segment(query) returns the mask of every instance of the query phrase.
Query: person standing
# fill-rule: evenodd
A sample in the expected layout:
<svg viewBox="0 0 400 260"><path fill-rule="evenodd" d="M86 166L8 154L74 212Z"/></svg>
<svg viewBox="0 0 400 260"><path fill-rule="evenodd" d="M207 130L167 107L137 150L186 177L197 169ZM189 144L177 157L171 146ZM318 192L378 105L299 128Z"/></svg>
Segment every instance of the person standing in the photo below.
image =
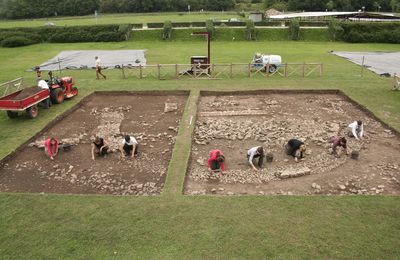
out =
<svg viewBox="0 0 400 260"><path fill-rule="evenodd" d="M253 147L247 151L247 158L250 165L253 169L253 170L257 171L257 169L254 165L254 164L253 160L258 158L258 163L257 163L260 169L262 169L263 165L264 154L264 150L262 146L256 146L258 147Z"/></svg>
<svg viewBox="0 0 400 260"><path fill-rule="evenodd" d="M304 143L302 141L295 139L290 139L286 145L286 151L287 155L290 155L294 157L295 158L295 162L299 162L299 159L302 159L304 156L304 152L306 151L306 147Z"/></svg>
<svg viewBox="0 0 400 260"><path fill-rule="evenodd" d="M122 143L120 147L120 149L122 157L126 156L130 156L133 160L138 154L138 143L136 139L135 138L128 135L126 135L122 141Z"/></svg>
<svg viewBox="0 0 400 260"><path fill-rule="evenodd" d="M99 156L103 156L107 154L108 152L108 146L104 139L97 136L92 144L91 155L92 153L92 160L95 160L95 154L97 154Z"/></svg>
<svg viewBox="0 0 400 260"><path fill-rule="evenodd" d="M215 149L210 152L210 155L208 161L208 170L211 171L221 171L221 174L225 169L225 157L221 150Z"/></svg>
<svg viewBox="0 0 400 260"><path fill-rule="evenodd" d="M36 68L35 66L36 76L36 80L38 83L41 79L41 75L42 73L39 66L37 66Z"/></svg>
<svg viewBox="0 0 400 260"><path fill-rule="evenodd" d="M97 79L99 79L99 75L101 75L105 80L106 78L106 76L102 73L101 60L97 55L95 58L96 74Z"/></svg>
<svg viewBox="0 0 400 260"><path fill-rule="evenodd" d="M357 120L359 121L355 121L348 125L349 131L348 135L350 136L348 137L353 137L357 140L361 140L362 139L364 134L363 123L361 120Z"/></svg>
<svg viewBox="0 0 400 260"><path fill-rule="evenodd" d="M57 154L58 152L58 140L53 137L46 139L44 143L45 153L46 155L50 157L51 160L54 160L54 158Z"/></svg>

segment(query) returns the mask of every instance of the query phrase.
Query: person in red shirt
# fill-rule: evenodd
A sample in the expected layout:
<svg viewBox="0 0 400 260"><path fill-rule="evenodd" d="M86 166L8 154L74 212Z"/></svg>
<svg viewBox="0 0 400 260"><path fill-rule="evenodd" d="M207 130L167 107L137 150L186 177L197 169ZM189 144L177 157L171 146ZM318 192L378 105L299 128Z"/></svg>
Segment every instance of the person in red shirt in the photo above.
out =
<svg viewBox="0 0 400 260"><path fill-rule="evenodd" d="M210 156L208 160L208 170L211 171L219 171L223 172L225 170L225 166L224 161L225 163L225 157L221 150L215 149L210 152Z"/></svg>
<svg viewBox="0 0 400 260"><path fill-rule="evenodd" d="M49 156L51 160L54 160L54 157L57 155L58 151L58 140L53 137L46 139L44 143L44 144L46 156L47 155Z"/></svg>

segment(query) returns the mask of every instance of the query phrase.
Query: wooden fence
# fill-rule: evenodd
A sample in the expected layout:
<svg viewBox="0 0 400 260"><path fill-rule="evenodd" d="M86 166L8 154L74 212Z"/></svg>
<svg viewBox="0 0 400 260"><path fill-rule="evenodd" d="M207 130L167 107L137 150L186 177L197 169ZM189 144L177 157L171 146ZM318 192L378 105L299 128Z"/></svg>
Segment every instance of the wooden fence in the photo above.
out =
<svg viewBox="0 0 400 260"><path fill-rule="evenodd" d="M312 76L323 76L323 63L287 63L283 64L278 68L272 65L267 64L266 67L257 67L257 64L247 63L232 63L230 64L203 64L199 65L185 64L162 64L131 67L122 66L121 69L123 78L135 77L141 79L147 78L164 79L178 79L182 78L203 79L220 79L227 78L246 77L250 78L255 77L264 77L266 78L274 76L288 77L293 76L307 77ZM270 73L265 72L270 70Z"/></svg>

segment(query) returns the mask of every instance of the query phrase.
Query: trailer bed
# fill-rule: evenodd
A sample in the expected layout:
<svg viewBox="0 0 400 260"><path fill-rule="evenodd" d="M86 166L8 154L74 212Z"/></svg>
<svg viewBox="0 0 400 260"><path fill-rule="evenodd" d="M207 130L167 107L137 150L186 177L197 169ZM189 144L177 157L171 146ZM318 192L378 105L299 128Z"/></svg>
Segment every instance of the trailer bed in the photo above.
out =
<svg viewBox="0 0 400 260"><path fill-rule="evenodd" d="M0 99L0 110L22 111L48 98L50 94L49 90L40 88L36 86L32 87L26 88L10 94L1 98Z"/></svg>

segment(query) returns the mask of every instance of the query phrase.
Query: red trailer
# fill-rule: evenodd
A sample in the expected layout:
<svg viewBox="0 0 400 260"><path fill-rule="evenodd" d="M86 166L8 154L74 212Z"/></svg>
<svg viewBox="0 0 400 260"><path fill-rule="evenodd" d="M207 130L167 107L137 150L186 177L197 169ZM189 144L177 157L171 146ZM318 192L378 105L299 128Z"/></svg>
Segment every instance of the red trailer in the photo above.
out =
<svg viewBox="0 0 400 260"><path fill-rule="evenodd" d="M20 90L21 83L20 82L16 89L13 89L11 94L6 94L0 97L0 110L5 110L10 118L14 118L18 116L18 112L25 110L30 118L36 118L39 112L38 105L48 108L54 103L59 104L63 102L65 98L69 99L77 95L78 91L76 87L72 86L76 83L71 77L63 77L60 79L55 78L47 82L49 89L44 89L36 86L27 88ZM16 85L16 80L0 85L7 87L5 93L7 93L9 89Z"/></svg>
<svg viewBox="0 0 400 260"><path fill-rule="evenodd" d="M1 98L0 99L0 110L6 110L9 117L13 118L17 117L19 111L26 111L26 112L30 118L36 118L38 114L38 107L39 103L43 104L43 107L48 108L50 104L50 92L46 89L42 89L38 87L30 87L10 94Z"/></svg>

